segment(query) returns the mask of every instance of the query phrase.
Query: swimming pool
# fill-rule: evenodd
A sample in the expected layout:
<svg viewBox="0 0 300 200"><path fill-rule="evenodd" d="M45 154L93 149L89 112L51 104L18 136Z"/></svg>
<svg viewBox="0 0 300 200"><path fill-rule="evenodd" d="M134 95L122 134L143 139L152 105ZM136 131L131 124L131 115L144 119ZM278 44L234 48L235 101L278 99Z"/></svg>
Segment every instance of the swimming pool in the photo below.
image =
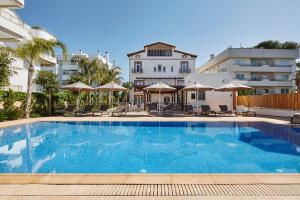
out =
<svg viewBox="0 0 300 200"><path fill-rule="evenodd" d="M39 122L0 129L0 173L300 173L300 129L284 125L280 125L263 122Z"/></svg>

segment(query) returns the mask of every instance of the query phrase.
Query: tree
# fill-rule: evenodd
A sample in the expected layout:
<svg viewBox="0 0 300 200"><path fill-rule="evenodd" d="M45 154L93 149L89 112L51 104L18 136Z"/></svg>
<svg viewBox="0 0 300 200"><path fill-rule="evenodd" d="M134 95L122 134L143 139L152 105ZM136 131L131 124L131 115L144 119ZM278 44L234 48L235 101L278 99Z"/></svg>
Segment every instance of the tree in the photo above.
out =
<svg viewBox="0 0 300 200"><path fill-rule="evenodd" d="M295 49L300 47L298 43L296 42L289 41L282 43L281 46L282 49Z"/></svg>
<svg viewBox="0 0 300 200"><path fill-rule="evenodd" d="M25 101L25 118L29 118L30 116L31 109L32 93L33 75L35 70L34 65L37 64L42 54L50 54L55 57L55 48L61 48L63 52L64 57L66 58L67 56L67 51L66 47L62 42L54 40L46 40L38 38L33 38L33 40L27 42L22 45L15 50L11 50L14 52L15 56L19 58L24 60L28 65L27 91L27 95Z"/></svg>
<svg viewBox="0 0 300 200"><path fill-rule="evenodd" d="M269 40L268 41L264 41L259 43L259 44L254 47L255 48L271 49L279 49L281 45L279 41Z"/></svg>
<svg viewBox="0 0 300 200"><path fill-rule="evenodd" d="M268 41L264 41L259 43L258 45L254 46L254 48L272 49L292 49L299 48L300 46L297 42L288 41L283 43L278 42L280 41L269 40Z"/></svg>
<svg viewBox="0 0 300 200"><path fill-rule="evenodd" d="M42 88L43 93L48 96L48 104L49 114L51 117L52 111L52 96L58 92L59 88L59 83L57 77L57 75L52 72L41 70L43 71L39 71L36 78L35 79L35 83L41 86Z"/></svg>
<svg viewBox="0 0 300 200"><path fill-rule="evenodd" d="M9 81L11 76L12 76L17 73L17 72L10 68L11 63L13 62L13 58L10 56L10 52L9 49L2 47L0 47L0 87L6 86L10 84Z"/></svg>
<svg viewBox="0 0 300 200"><path fill-rule="evenodd" d="M128 103L129 101L129 93L130 91L133 87L133 83L128 81L128 82L123 83L123 87L127 88L128 90L124 92L122 92L122 96L121 99L126 100Z"/></svg>

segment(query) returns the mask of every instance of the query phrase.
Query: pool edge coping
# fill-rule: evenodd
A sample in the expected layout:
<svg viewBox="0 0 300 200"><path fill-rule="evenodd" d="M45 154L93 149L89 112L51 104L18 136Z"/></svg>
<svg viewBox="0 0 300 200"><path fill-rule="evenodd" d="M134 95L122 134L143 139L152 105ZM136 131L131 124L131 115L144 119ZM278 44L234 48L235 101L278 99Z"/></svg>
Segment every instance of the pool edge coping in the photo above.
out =
<svg viewBox="0 0 300 200"><path fill-rule="evenodd" d="M290 184L300 183L300 173L288 173L284 174L268 173L256 173L230 174L232 173L224 174L189 174L185 173L181 174L139 174L133 173L111 174L82 174L84 173L76 174L30 174L26 173L14 174L8 174L0 173L0 185L7 184L77 184L127 184L283 184L281 183Z"/></svg>

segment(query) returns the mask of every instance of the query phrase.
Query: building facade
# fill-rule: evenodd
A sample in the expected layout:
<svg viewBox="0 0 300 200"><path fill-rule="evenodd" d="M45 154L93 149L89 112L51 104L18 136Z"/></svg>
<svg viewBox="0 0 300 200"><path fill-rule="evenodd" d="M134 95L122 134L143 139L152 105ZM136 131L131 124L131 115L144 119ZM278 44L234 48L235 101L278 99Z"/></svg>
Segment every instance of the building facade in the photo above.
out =
<svg viewBox="0 0 300 200"><path fill-rule="evenodd" d="M44 29L39 27L32 27L25 23L16 13L14 9L24 8L24 0L4 0L0 2L0 46L13 48L16 48L26 42L31 40L35 37L44 39L49 40L56 40L56 37L48 32ZM17 91L21 91L25 92L27 89L27 78L28 74L27 67L27 63L17 58L14 58L14 61L10 67L18 73L12 76L10 80L10 85L1 89L11 89ZM52 70L56 68L57 64L56 58L50 55L44 54L40 56L40 61L37 63L35 63L35 72L36 72L42 69L48 70ZM33 85L33 91L37 91L40 89L35 85Z"/></svg>
<svg viewBox="0 0 300 200"><path fill-rule="evenodd" d="M108 67L112 67L114 65L110 63L109 59L109 55L106 51L105 56L101 56L99 51L98 50L97 55L89 55L85 53L84 54L82 50L79 50L79 52L74 53L66 59L63 58L63 56L58 56L57 59L58 66L56 72L59 78L60 85L66 85L70 83L70 81L72 74L76 73L80 70L79 67L79 63L80 59L85 58L89 58L87 59L92 60L97 59L103 63L108 65Z"/></svg>
<svg viewBox="0 0 300 200"><path fill-rule="evenodd" d="M160 42L155 43L144 46L144 49L139 51L127 54L129 61L129 81L133 83L134 88L130 93L130 102L139 104L151 102L158 101L158 94L145 94L142 89L157 82L162 82L174 87L178 90L183 88L185 84L185 78L188 74L195 73L195 63L197 56L193 54L177 50L175 46ZM170 93L166 93L161 95L161 102L179 102L181 98L180 97L180 93L178 91L174 94Z"/></svg>
<svg viewBox="0 0 300 200"><path fill-rule="evenodd" d="M296 89L295 77L296 61L299 57L299 49L290 50L284 49L266 49L244 48L229 48L216 56L212 55L209 61L196 70L199 74L206 73L229 73L231 81L237 81L243 84L245 84L254 88L256 93L259 94L287 93Z"/></svg>

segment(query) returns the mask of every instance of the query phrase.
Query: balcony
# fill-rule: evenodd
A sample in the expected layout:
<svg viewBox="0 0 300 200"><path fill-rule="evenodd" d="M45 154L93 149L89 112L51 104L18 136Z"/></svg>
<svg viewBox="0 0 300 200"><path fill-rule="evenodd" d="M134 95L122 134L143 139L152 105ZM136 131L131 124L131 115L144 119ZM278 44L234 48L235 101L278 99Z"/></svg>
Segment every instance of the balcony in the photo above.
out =
<svg viewBox="0 0 300 200"><path fill-rule="evenodd" d="M56 58L46 54L42 54L40 55L41 65L46 66L52 65L56 65L57 61L57 60Z"/></svg>
<svg viewBox="0 0 300 200"><path fill-rule="evenodd" d="M259 66L248 64L250 65L242 64L244 65L239 64L241 65L237 65L233 66L233 70L236 72L279 72L292 73L293 71L293 67L292 65L286 66L275 66L265 65Z"/></svg>
<svg viewBox="0 0 300 200"><path fill-rule="evenodd" d="M140 70L134 69L132 69L132 73L143 73L143 69L138 69Z"/></svg>
<svg viewBox="0 0 300 200"><path fill-rule="evenodd" d="M7 8L23 8L24 6L24 0L1 0L0 5L0 7Z"/></svg>
<svg viewBox="0 0 300 200"><path fill-rule="evenodd" d="M251 79L246 81L246 85L253 87L285 87L292 87L293 85L292 81L287 80L275 79Z"/></svg>
<svg viewBox="0 0 300 200"><path fill-rule="evenodd" d="M30 30L33 36L34 37L46 40L57 40L57 38L55 36L44 29L40 27L36 26L34 27L32 27L31 30Z"/></svg>
<svg viewBox="0 0 300 200"><path fill-rule="evenodd" d="M16 13L8 9L0 9L0 25L1 23L0 30L0 41L13 41L13 42L17 41L21 41L24 39L31 39L30 27L23 22Z"/></svg>
<svg viewBox="0 0 300 200"><path fill-rule="evenodd" d="M185 69L179 69L179 73L191 73L191 69L189 68Z"/></svg>

